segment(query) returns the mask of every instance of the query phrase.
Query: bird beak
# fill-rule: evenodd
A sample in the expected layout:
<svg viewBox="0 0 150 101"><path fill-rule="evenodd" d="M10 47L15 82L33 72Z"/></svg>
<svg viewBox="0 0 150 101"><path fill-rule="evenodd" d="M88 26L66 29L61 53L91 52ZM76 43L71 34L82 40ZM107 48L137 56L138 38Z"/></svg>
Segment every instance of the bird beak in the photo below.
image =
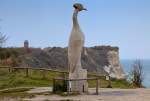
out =
<svg viewBox="0 0 150 101"><path fill-rule="evenodd" d="M84 7L83 10L87 11L86 7L85 9Z"/></svg>

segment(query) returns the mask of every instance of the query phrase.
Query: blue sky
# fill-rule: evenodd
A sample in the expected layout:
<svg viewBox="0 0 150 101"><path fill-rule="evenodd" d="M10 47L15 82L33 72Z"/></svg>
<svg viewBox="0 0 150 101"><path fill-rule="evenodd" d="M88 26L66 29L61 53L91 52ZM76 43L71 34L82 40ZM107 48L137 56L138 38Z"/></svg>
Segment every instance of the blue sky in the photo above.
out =
<svg viewBox="0 0 150 101"><path fill-rule="evenodd" d="M77 2L84 4L88 11L84 11L79 14L79 20L81 28L85 35L86 40L85 42L85 46L105 45L118 46L120 49L120 57L123 59L134 59L138 58L145 59L149 59L150 57L150 0L0 0L0 20L1 18L0 24L1 28L0 31L8 36L9 38L5 46L9 46L18 47L23 46L24 40L29 40L30 46L35 47L47 47L58 46L63 47L67 46L69 37L72 27L72 18L71 20L73 9L72 5Z"/></svg>

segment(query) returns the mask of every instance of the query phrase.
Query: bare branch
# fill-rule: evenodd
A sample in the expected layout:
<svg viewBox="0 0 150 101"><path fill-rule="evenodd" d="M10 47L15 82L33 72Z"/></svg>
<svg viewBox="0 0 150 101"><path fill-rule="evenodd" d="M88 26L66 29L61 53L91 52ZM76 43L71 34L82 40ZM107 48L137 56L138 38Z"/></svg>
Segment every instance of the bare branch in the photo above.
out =
<svg viewBox="0 0 150 101"><path fill-rule="evenodd" d="M2 47L2 46L6 41L7 40L7 36L2 34L1 32L0 35L0 47Z"/></svg>
<svg viewBox="0 0 150 101"><path fill-rule="evenodd" d="M135 85L133 86L142 87L142 83L144 78L143 68L142 64L140 60L136 60L133 65L133 70L131 72L131 82Z"/></svg>

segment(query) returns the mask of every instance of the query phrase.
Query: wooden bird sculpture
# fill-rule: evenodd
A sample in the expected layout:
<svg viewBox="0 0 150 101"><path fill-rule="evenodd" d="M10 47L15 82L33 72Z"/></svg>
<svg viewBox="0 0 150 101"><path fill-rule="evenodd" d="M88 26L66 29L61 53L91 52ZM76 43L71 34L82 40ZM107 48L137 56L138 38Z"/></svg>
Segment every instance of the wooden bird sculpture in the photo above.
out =
<svg viewBox="0 0 150 101"><path fill-rule="evenodd" d="M72 73L80 69L82 69L81 62L81 55L84 43L85 37L84 39L84 35L80 28L77 17L79 12L85 10L86 10L83 6L82 4L77 3L72 6L75 8L72 19L73 21L73 26L70 37L69 41L68 50L68 54L69 68L69 72Z"/></svg>

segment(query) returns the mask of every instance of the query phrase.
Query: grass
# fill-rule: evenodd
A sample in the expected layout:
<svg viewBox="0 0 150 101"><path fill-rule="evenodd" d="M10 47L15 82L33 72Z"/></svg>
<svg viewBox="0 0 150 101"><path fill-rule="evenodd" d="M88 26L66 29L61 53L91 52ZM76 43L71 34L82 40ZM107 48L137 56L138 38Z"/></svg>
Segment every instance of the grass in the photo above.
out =
<svg viewBox="0 0 150 101"><path fill-rule="evenodd" d="M131 85L133 84L131 84L125 80L112 80L112 87L115 88L125 88L126 89L135 88L135 87Z"/></svg>
<svg viewBox="0 0 150 101"><path fill-rule="evenodd" d="M104 79L106 78L104 77L100 77L99 87L100 86L102 88L106 88L108 84L108 81ZM88 87L92 88L90 87L96 87L96 80L89 80L88 83Z"/></svg>
<svg viewBox="0 0 150 101"><path fill-rule="evenodd" d="M8 69L4 68L5 69L0 68L0 89L10 88L15 87L43 87L52 86L52 78L57 77L61 77L64 75L61 73L48 71L46 74L46 78L43 78L43 76L42 71L36 70L29 70L29 75L27 78L25 72L26 71L22 70L14 71L10 73L9 74ZM113 80L112 83L112 87L115 88L132 88L132 86L125 80ZM108 86L108 81L104 78L106 77L100 77L100 87L105 88ZM92 80L88 81L88 86L90 87L94 87L96 86L96 82L95 80Z"/></svg>
<svg viewBox="0 0 150 101"><path fill-rule="evenodd" d="M20 87L18 88L12 88L0 90L0 93L8 93L21 92L27 91L33 88L28 87L30 88Z"/></svg>
<svg viewBox="0 0 150 101"><path fill-rule="evenodd" d="M0 92L0 100L1 100L7 97L7 98L11 98L15 99L20 98L19 101L20 101L21 98L26 98L24 97L28 98L26 97L30 98L35 97L35 94L30 94L24 91L27 91L32 88L12 88L14 89L10 89L2 90Z"/></svg>
<svg viewBox="0 0 150 101"><path fill-rule="evenodd" d="M31 70L29 73L29 77L26 77L25 72L22 70L17 71L9 73L7 70L8 69L0 69L0 89L15 87L37 87L48 86L52 86L52 79L53 77L57 77L61 74L54 72L48 72L47 74L47 78L43 78L43 76L41 75L43 75L41 71Z"/></svg>
<svg viewBox="0 0 150 101"><path fill-rule="evenodd" d="M31 98L36 96L34 95L49 95L53 94L51 92L35 94L29 94L26 92L24 92L34 87L43 87L52 86L52 78L57 77L61 77L64 75L61 73L48 71L46 74L46 78L43 78L43 74L42 71L36 70L29 70L29 75L27 78L24 70L20 70L9 72L7 68L0 68L0 100L7 97L10 98ZM112 88L135 88L125 80L112 80ZM106 88L108 85L108 81L104 78L106 77L100 77L100 81L99 86L102 88ZM88 86L90 87L94 87L96 86L96 82L95 80L92 80L88 81ZM67 95L65 93L61 93L58 95L65 96ZM69 99L65 101L71 101ZM20 99L17 101L21 101ZM91 77L90 75L89 77ZM9 88L11 89L8 89Z"/></svg>

